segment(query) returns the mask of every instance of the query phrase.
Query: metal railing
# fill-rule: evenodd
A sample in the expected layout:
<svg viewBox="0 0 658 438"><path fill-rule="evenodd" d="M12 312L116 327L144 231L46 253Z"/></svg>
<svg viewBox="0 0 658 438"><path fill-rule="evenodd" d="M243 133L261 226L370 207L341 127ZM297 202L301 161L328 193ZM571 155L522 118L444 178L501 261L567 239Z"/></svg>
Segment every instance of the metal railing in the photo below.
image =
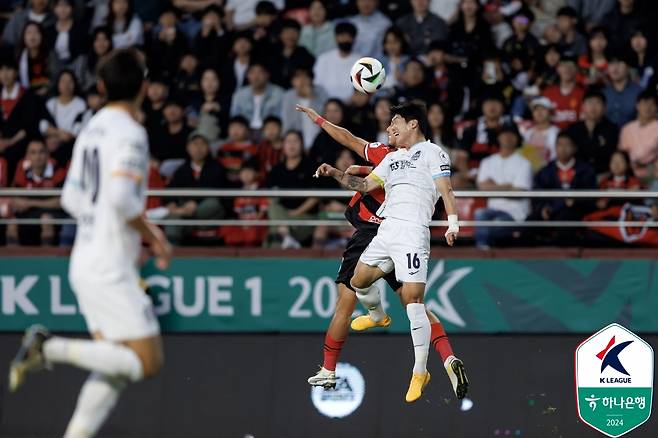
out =
<svg viewBox="0 0 658 438"><path fill-rule="evenodd" d="M272 190L268 189L256 190L222 189L154 189L146 191L147 196L170 198L174 197L199 198L212 197L223 198L246 197L284 198L350 198L355 192L344 190ZM612 199L641 200L654 198L658 200L658 191L646 191L558 190L511 191L457 190L455 194L457 198L495 198L528 199L548 198L563 199L596 199L601 198ZM160 225L187 226L348 226L348 222L342 219L276 220L250 220L228 219L205 220L191 219L160 219L152 221ZM650 221L525 221L521 222L501 221L460 221L460 226L516 227L532 228L551 227L561 228L586 227L645 227L658 228L658 222ZM61 189L0 189L0 197L54 197L61 195ZM0 220L0 224L38 225L43 224L61 225L76 223L71 219L40 219L10 218ZM431 226L447 226L447 221L431 221Z"/></svg>

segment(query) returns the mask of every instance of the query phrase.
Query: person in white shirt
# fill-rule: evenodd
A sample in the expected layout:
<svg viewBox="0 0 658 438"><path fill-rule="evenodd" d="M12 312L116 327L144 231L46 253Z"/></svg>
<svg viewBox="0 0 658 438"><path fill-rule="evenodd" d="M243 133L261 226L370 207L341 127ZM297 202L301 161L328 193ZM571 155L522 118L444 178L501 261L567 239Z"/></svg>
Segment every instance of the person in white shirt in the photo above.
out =
<svg viewBox="0 0 658 438"><path fill-rule="evenodd" d="M327 164L322 164L315 174L319 176L331 176L346 188L366 193L383 186L385 190L385 200L375 215L384 219L371 243L361 255L350 283L360 301L368 310L368 314L354 319L351 325L353 330L360 331L375 327L388 327L392 321L383 309L379 291L375 282L394 270L398 281L402 282L401 300L407 311L414 348L415 363L406 401L411 402L418 400L430 379L426 366L430 339L430 323L423 303L428 266L430 239L429 226L436 202L442 196L448 218L449 227L445 235L447 243L452 246L459 231L455 197L450 182L450 160L448 154L425 138L428 126L425 104L411 101L391 109L391 133L396 139L398 149L386 156L367 178L361 178L346 174ZM459 359L449 356L444 363L456 395L460 399L466 395L468 385L463 364Z"/></svg>
<svg viewBox="0 0 658 438"><path fill-rule="evenodd" d="M80 393L74 414L64 434L64 438L93 437L110 413L127 384L155 375L163 364L163 355L159 327L151 301L141 288L137 267L143 239L149 243L156 258L156 266L165 270L171 256L171 248L161 230L144 218L145 192L148 175L148 144L146 131L137 121L146 90L145 69L137 50L115 50L103 61L99 71L99 85L105 92L110 103L95 116L81 133L75 145L73 158L64 187L61 202L62 206L77 222L78 226L69 269L69 279L93 340L88 340L51 336L44 326L31 326L26 332L20 349L10 368L10 390L15 391L25 380L27 373L58 363L68 364L91 372Z"/></svg>
<svg viewBox="0 0 658 438"><path fill-rule="evenodd" d="M229 29L234 30L242 30L247 29L255 25L256 15L255 9L260 0L228 0L225 7L226 13L226 19ZM278 10L282 10L285 7L284 0L269 0ZM216 2L221 6L221 2Z"/></svg>
<svg viewBox="0 0 658 438"><path fill-rule="evenodd" d="M477 187L481 190L530 190L532 186L532 167L529 161L517 152L521 139L517 129L514 125L505 125L498 133L499 152L482 160L479 167L477 178ZM475 221L524 221L530 212L530 200L524 199L488 198L487 207L475 211ZM497 240L510 237L513 232L513 227L477 227L475 234L476 246L481 249L488 249Z"/></svg>
<svg viewBox="0 0 658 438"><path fill-rule="evenodd" d="M357 32L356 28L352 23L343 22L336 25L335 30L335 36L337 48L326 52L318 57L314 66L314 83L324 88L330 98L337 98L347 102L352 95L354 89L349 79L352 66L357 61L363 56L352 52L352 50Z"/></svg>
<svg viewBox="0 0 658 438"><path fill-rule="evenodd" d="M532 112L532 122L527 124L524 123L520 124L520 130L523 138L524 144L521 154L530 161L533 166L533 170L538 170L550 161L554 160L556 155L555 146L558 135L560 131L558 127L551 122L554 112L555 106L551 100L543 96L540 96L533 99L530 104L530 108Z"/></svg>
<svg viewBox="0 0 658 438"><path fill-rule="evenodd" d="M389 18L378 9L378 0L356 0L356 6L359 13L347 19L357 28L357 33L354 45L355 52L368 56L376 58L380 58L382 54L382 42L384 34L392 24Z"/></svg>

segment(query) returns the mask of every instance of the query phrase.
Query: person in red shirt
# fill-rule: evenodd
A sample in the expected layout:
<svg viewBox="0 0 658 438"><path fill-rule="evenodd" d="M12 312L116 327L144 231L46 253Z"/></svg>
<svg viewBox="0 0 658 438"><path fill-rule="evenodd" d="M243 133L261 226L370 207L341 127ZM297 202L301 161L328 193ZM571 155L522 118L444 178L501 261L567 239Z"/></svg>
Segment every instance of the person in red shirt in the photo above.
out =
<svg viewBox="0 0 658 438"><path fill-rule="evenodd" d="M65 169L57 168L53 160L51 160L45 143L40 140L33 140L28 144L25 158L18 163L12 187L27 189L39 189L61 187L66 175ZM60 216L59 197L16 197L11 199L11 209L17 218L44 219L51 219ZM35 244L50 245L55 243L55 229L53 225L44 224L40 226L22 226L10 225L7 229L7 243ZM39 233L35 232L40 227L40 239L38 239Z"/></svg>
<svg viewBox="0 0 658 438"><path fill-rule="evenodd" d="M584 96L584 90L581 86L577 84L577 76L578 70L574 58L565 55L560 60L557 70L559 78L558 84L547 87L542 94L552 101L555 107L554 124L558 126L561 130L578 121L580 113L581 104Z"/></svg>
<svg viewBox="0 0 658 438"><path fill-rule="evenodd" d="M241 116L235 116L229 121L228 130L228 142L224 143L219 149L217 153L217 159L226 171L226 175L230 183L235 186L239 186L239 172L244 162L250 158L256 156L258 152L258 147L249 140L249 123L247 119Z"/></svg>
<svg viewBox="0 0 658 438"><path fill-rule="evenodd" d="M634 176L629 156L627 152L618 150L611 155L609 166L609 174L600 182L599 187L602 190L639 190L641 186L640 180ZM627 200L618 198L614 199L600 198L596 204L598 209L602 210L612 206L619 206L629 201Z"/></svg>
<svg viewBox="0 0 658 438"><path fill-rule="evenodd" d="M282 129L282 122L277 116L269 116L263 121L262 138L258 146L259 179L260 184L264 184L271 169L282 160L282 148L283 144Z"/></svg>

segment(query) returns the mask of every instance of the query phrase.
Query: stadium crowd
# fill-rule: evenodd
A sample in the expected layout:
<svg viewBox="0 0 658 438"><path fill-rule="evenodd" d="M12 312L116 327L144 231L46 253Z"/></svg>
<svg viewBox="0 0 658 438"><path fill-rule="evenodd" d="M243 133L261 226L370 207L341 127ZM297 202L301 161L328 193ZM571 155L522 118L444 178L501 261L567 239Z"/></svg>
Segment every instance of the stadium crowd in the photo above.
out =
<svg viewBox="0 0 658 438"><path fill-rule="evenodd" d="M1 2L3 20L0 53L0 186L35 189L62 186L75 137L104 102L93 75L100 58L114 48L134 46L143 51L149 70L149 85L142 113L152 152L149 185L153 188L339 188L332 180L314 180L311 175L322 161L343 169L362 160L344 149L295 107L297 103L317 109L327 120L345 127L366 140L385 142L391 104L417 98L427 103L430 127L429 138L451 152L454 188L460 189L505 190L551 189L624 189L655 188L658 180L657 58L656 9L650 0L326 0L174 0L170 2L154 0L17 0ZM149 198L148 215L153 218L223 219L304 219L341 217L348 199L275 199L242 197L225 199L209 198ZM174 242L287 247L341 245L351 230L334 228L233 226L216 228L166 227L167 234ZM620 200L571 200L460 199L460 218L483 220L581 220L621 206ZM0 244L70 245L75 231L72 227L0 225ZM383 61L388 76L381 90L373 97L355 92L349 80L350 66L362 56L373 56ZM0 218L62 218L57 198L0 198ZM477 247L512 243L527 235L517 228L482 227L472 232ZM583 233L545 230L535 238L573 243ZM644 207L652 219L658 218L658 207L649 203Z"/></svg>

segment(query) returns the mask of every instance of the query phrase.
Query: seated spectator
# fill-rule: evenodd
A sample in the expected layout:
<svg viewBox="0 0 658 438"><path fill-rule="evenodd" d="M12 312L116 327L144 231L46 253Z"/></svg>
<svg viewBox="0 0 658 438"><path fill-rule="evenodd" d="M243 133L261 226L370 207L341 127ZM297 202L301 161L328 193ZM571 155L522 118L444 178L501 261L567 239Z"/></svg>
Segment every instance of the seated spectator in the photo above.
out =
<svg viewBox="0 0 658 438"><path fill-rule="evenodd" d="M281 107L283 91L280 87L269 82L270 75L266 66L262 63L257 61L252 63L247 73L249 85L241 88L233 95L230 113L232 117L241 116L250 121L250 128L256 130L261 129L264 119L269 116L274 116L281 117Z"/></svg>
<svg viewBox="0 0 658 438"><path fill-rule="evenodd" d="M150 136L149 142L151 155L160 162L171 159L185 159L187 155L186 150L187 139L191 131L184 115L184 109L185 105L179 100L175 99L170 99L165 104L162 111L164 124L154 129Z"/></svg>
<svg viewBox="0 0 658 438"><path fill-rule="evenodd" d="M457 17L460 1L461 0L431 0L430 5L430 10L435 14L441 18L447 23L453 23Z"/></svg>
<svg viewBox="0 0 658 438"><path fill-rule="evenodd" d="M559 81L559 77L557 70L561 57L561 53L559 50L558 46L553 44L554 45L548 45L543 48L543 56L537 67L538 73L534 81L534 86L541 89L557 84Z"/></svg>
<svg viewBox="0 0 658 438"><path fill-rule="evenodd" d="M82 127L84 128L89 121L106 103L104 95L100 93L96 85L89 88L85 94L87 109L83 115L82 120Z"/></svg>
<svg viewBox="0 0 658 438"><path fill-rule="evenodd" d="M560 59L557 69L559 80L557 84L547 87L542 94L553 102L555 109L555 114L553 123L561 129L564 129L579 119L580 110L582 99L584 95L584 90L581 86L577 84L577 67L573 57L563 56Z"/></svg>
<svg viewBox="0 0 658 438"><path fill-rule="evenodd" d="M5 26L2 36L2 42L10 46L18 46L21 42L25 27L29 21L38 23L45 28L49 28L55 23L55 18L50 9L50 0L28 0L27 7L15 11Z"/></svg>
<svg viewBox="0 0 658 438"><path fill-rule="evenodd" d="M276 117L271 116L265 119L262 131L262 137L261 141L258 145L258 159L256 160L259 164L259 180L261 184L265 184L267 176L273 167L281 162L282 156L283 141L282 134L282 123L280 119Z"/></svg>
<svg viewBox="0 0 658 438"><path fill-rule="evenodd" d="M636 104L637 114L636 120L628 123L622 128L619 141L619 149L628 152L634 174L639 178L647 182L654 178L658 177L658 170L656 165L658 157L658 120L656 120L658 105L656 94L650 91L645 91L638 95Z"/></svg>
<svg viewBox="0 0 658 438"><path fill-rule="evenodd" d="M175 95L186 96L190 101L199 96L200 92L201 72L199 68L200 63L197 55L191 52L187 52L182 55L173 80L173 92ZM230 107L230 103L227 107Z"/></svg>
<svg viewBox="0 0 658 438"><path fill-rule="evenodd" d="M477 178L477 189L482 190L502 190L506 191L521 190L530 190L532 186L532 168L529 161L516 152L521 145L521 137L515 125L506 125L501 128L498 133L499 152L483 159L480 165ZM486 207L475 211L475 221L524 221L530 212L530 201L522 199L489 198ZM476 228L475 235L476 246L480 249L488 249L499 240L510 238L515 230L511 227L484 227Z"/></svg>
<svg viewBox="0 0 658 438"><path fill-rule="evenodd" d="M596 188L596 175L594 169L587 163L576 159L577 148L569 134L563 131L558 136L556 144L556 159L541 169L535 177L534 188L540 190L573 190L592 189ZM572 199L553 199L543 198L535 200L533 216L540 220L580 220L592 207L590 200Z"/></svg>
<svg viewBox="0 0 658 438"><path fill-rule="evenodd" d="M429 11L429 0L411 0L412 12L401 17L396 22L396 26L408 37L411 53L417 57L426 53L431 42L439 40L444 40L447 38L449 29L445 21L433 13Z"/></svg>
<svg viewBox="0 0 658 438"><path fill-rule="evenodd" d="M555 145L557 137L559 133L559 128L551 122L554 108L553 103L546 97L540 96L532 100L530 106L532 113L532 121L530 125L523 127L521 131L523 138L524 146L521 153L532 165L534 171L538 170L549 162L555 159Z"/></svg>
<svg viewBox="0 0 658 438"><path fill-rule="evenodd" d="M605 85L607 77L608 65L607 52L608 54L608 42L607 33L605 29L601 27L596 27L591 30L588 40L588 49L586 53L580 55L578 59L578 65L580 69L581 81L585 86L596 85Z"/></svg>
<svg viewBox="0 0 658 438"><path fill-rule="evenodd" d="M107 18L107 25L112 33L112 40L114 48L122 48L144 44L143 35L143 28L141 20L134 12L134 5L133 0L110 0L109 5L109 12Z"/></svg>
<svg viewBox="0 0 658 438"><path fill-rule="evenodd" d="M259 3L264 3L258 0L227 0L225 5L226 15L226 22L230 30L236 30L240 31L254 26L256 22L256 9ZM266 2L272 4L279 9L283 9L284 4L284 0L275 0L272 2Z"/></svg>
<svg viewBox="0 0 658 438"><path fill-rule="evenodd" d="M228 126L230 106L230 96L225 93L221 87L221 81L216 71L209 68L202 72L200 83L200 97L192 104L193 112L193 117L198 130L202 132L209 138L211 142L225 136Z"/></svg>
<svg viewBox="0 0 658 438"><path fill-rule="evenodd" d="M178 66L182 57L186 52L188 48L188 41L186 37L178 28L178 19L173 9L166 9L159 17L159 26L156 28L157 32L152 35L147 41L147 49L149 69L156 72L169 82L175 77Z"/></svg>
<svg viewBox="0 0 658 438"><path fill-rule="evenodd" d="M600 181L599 188L602 190L639 190L641 187L640 181L633 175L629 156L626 152L617 150L612 155L610 159L608 175ZM625 204L628 200L617 198L610 199L604 198L599 198L596 202L596 206L600 211L612 206L619 206Z"/></svg>
<svg viewBox="0 0 658 438"><path fill-rule="evenodd" d="M227 178L231 184L237 185L239 178L239 172L244 162L258 154L258 147L250 141L249 132L248 120L241 116L236 116L230 119L228 126L228 141L219 148L217 155L217 159L224 169L226 170Z"/></svg>
<svg viewBox="0 0 658 438"><path fill-rule="evenodd" d="M576 56L579 56L587 51L587 42L584 36L578 31L578 16L576 10L569 6L564 6L557 11L557 26L562 36L560 43L561 48L563 53L569 53Z"/></svg>
<svg viewBox="0 0 658 438"><path fill-rule="evenodd" d="M256 15L254 24L250 30L254 43L254 56L259 59L264 60L275 50L275 46L278 40L278 30L280 26L280 19L276 8L272 2L267 0L263 0L256 3L255 13Z"/></svg>
<svg viewBox="0 0 658 438"><path fill-rule="evenodd" d="M224 82L224 86L225 90L228 94L232 95L236 89L247 85L246 74L252 59L253 41L251 37L247 32L237 34L234 38L230 56L223 64L221 75L220 75Z"/></svg>
<svg viewBox="0 0 658 438"><path fill-rule="evenodd" d="M210 155L208 139L198 132L192 132L187 140L186 150L188 156L184 164L176 170L168 187L173 188L200 189L209 189L227 187L227 183L224 170ZM209 219L220 219L224 217L226 211L219 199L214 197L201 198L197 197L187 198L182 197L166 205L169 212L168 218ZM168 238L174 243L180 243L187 234L195 231L195 227L168 226L164 228Z"/></svg>
<svg viewBox="0 0 658 438"><path fill-rule="evenodd" d="M635 104L637 97L642 91L641 87L636 83L631 80L625 54L618 53L611 55L609 60L608 73L610 83L603 90L607 103L606 116L620 128L626 123L635 118Z"/></svg>
<svg viewBox="0 0 658 438"><path fill-rule="evenodd" d="M29 88L39 95L44 96L48 91L50 84L50 78L52 67L54 63L53 59L48 50L47 42L41 25L35 22L30 21L25 26L19 48L19 79L23 88Z"/></svg>
<svg viewBox="0 0 658 438"><path fill-rule="evenodd" d="M568 4L576 10L578 15L584 23L586 29L591 29L602 22L604 18L615 6L618 0L568 0Z"/></svg>
<svg viewBox="0 0 658 438"><path fill-rule="evenodd" d="M410 58L405 65L402 80L395 88L394 100L401 102L413 100L419 100L427 103L431 96L428 95L427 88L426 72L424 64L419 60L415 58Z"/></svg>
<svg viewBox="0 0 658 438"><path fill-rule="evenodd" d="M328 134L322 129L315 139L311 148L308 153L308 157L314 170L323 163L330 163L335 162L340 152L344 147L338 143ZM336 125L345 127L345 121L346 109L344 104L339 99L329 99L324 108L323 117L330 122Z"/></svg>
<svg viewBox="0 0 658 438"><path fill-rule="evenodd" d="M479 78L469 83L470 91L470 101L477 102L481 100L483 95L496 94L503 97L503 103L506 107L510 104L515 92L511 79L516 79L514 75L520 73L527 77L526 72L520 72L511 71L506 75L500 58L497 53L490 53L485 56ZM471 107L476 108L475 103Z"/></svg>
<svg viewBox="0 0 658 438"><path fill-rule="evenodd" d="M387 129L391 121L391 113L390 109L392 105L391 100L385 97L377 98L374 108L374 114L377 126L377 135L375 141L385 144L388 144L389 140L388 136ZM428 111L428 121L429 119L429 109ZM432 128L432 124L430 123L430 128ZM435 141L433 140L434 143L439 144Z"/></svg>
<svg viewBox="0 0 658 438"><path fill-rule="evenodd" d="M39 140L33 140L28 145L25 158L18 163L12 187L27 189L53 188L62 186L67 172L61 168L57 168L53 160L49 158L48 151L45 144ZM59 197L13 197L10 202L11 208L16 218L37 219L53 219L61 215ZM25 245L56 245L56 232L52 224L21 226L11 225L7 226L7 244L19 243Z"/></svg>
<svg viewBox="0 0 658 438"><path fill-rule="evenodd" d="M491 53L494 46L491 28L489 24L484 17L482 5L476 0L461 0L457 19L451 25L448 40L452 45L450 53L462 61L464 77L464 82L468 83L473 79L479 75L478 67L481 63L483 54Z"/></svg>
<svg viewBox="0 0 658 438"><path fill-rule="evenodd" d="M282 21L279 36L280 43L276 45L273 52L268 55L270 69L272 72L272 82L286 89L290 89L292 76L296 70L300 69L311 70L315 62L315 58L303 47L299 46L299 37L301 28L298 22L291 19L287 19Z"/></svg>
<svg viewBox="0 0 658 438"><path fill-rule="evenodd" d="M296 105L300 104L307 107L320 108L324 106L328 99L327 93L321 86L313 84L313 74L311 69L298 69L293 73L292 80L292 88L284 93L282 101L282 129L286 132L290 130L294 130L302 132L305 142L304 146L306 150L310 149L316 136L320 132L320 128L302 113L295 110Z"/></svg>
<svg viewBox="0 0 658 438"><path fill-rule="evenodd" d="M224 240L224 244L228 246L262 246L268 233L268 228L264 226L258 226L247 225L243 226L224 226L221 230L221 235ZM233 200L233 211L239 220L261 220L267 218L267 212L269 204L269 199L265 197L235 197ZM259 164L255 159L250 159L245 162L239 172L239 179L243 190L254 190L259 188Z"/></svg>
<svg viewBox="0 0 658 438"><path fill-rule="evenodd" d="M541 47L538 39L529 32L534 16L530 10L522 9L512 16L511 21L514 34L505 40L502 47L503 59L509 66L514 58L521 58L530 66L534 66L539 58L541 53Z"/></svg>
<svg viewBox="0 0 658 438"><path fill-rule="evenodd" d="M62 69L70 69L74 71L79 78L82 67L80 58L86 47L85 43L88 35L82 24L75 19L74 14L75 5L73 0L58 0L54 2L54 12L56 17L56 21L53 27L45 28L47 41L52 41L55 64L54 73L58 73Z"/></svg>
<svg viewBox="0 0 658 438"><path fill-rule="evenodd" d="M393 88L401 84L405 64L409 60L408 49L408 44L405 36L399 28L391 27L386 32L384 36L382 63L386 72L386 78L382 88Z"/></svg>
<svg viewBox="0 0 658 438"><path fill-rule="evenodd" d="M221 2L201 0L175 0L169 3L171 3L173 10L179 18L179 28L188 40L193 40L202 26L200 22L201 15L206 11L208 7L218 7L225 4L225 2Z"/></svg>
<svg viewBox="0 0 658 438"><path fill-rule="evenodd" d="M349 22L353 24L356 28L356 37L354 43L354 52L377 58L381 57L381 44L385 32L392 24L389 18L378 9L379 4L378 0L356 0L356 5L358 14L348 18Z"/></svg>
<svg viewBox="0 0 658 438"><path fill-rule="evenodd" d="M326 52L318 57L314 66L314 83L323 87L327 92L329 97L336 98L346 101L351 97L353 90L351 82L345 79L349 77L353 65L362 55L353 51L354 40L357 34L356 27L350 23L343 22L337 24L335 28L335 39L337 48Z"/></svg>
<svg viewBox="0 0 658 438"><path fill-rule="evenodd" d="M56 80L57 94L45 103L49 114L48 118L40 122L40 129L46 140L51 156L59 166L66 166L71 157L74 140L82 129L84 113L87 109L85 100L78 96L78 88L77 81L72 71L66 69L61 71Z"/></svg>
<svg viewBox="0 0 658 438"><path fill-rule="evenodd" d="M156 132L163 126L164 120L163 111L169 95L169 88L162 78L155 76L150 79L145 98L142 107L144 114L145 120L144 124L152 142L155 138Z"/></svg>
<svg viewBox="0 0 658 438"><path fill-rule="evenodd" d="M284 136L283 149L283 161L274 167L268 176L267 187L273 189L312 189L314 185L313 176L315 169L312 164L304 155L303 140L300 133L295 131L290 131ZM272 200L268 212L269 218L273 220L305 220L312 219L318 203L318 198L281 198L277 200ZM270 229L270 238L278 245L285 249L292 248L300 248L302 243L310 242L313 232L313 227L301 226L294 227L284 226L277 226Z"/></svg>
<svg viewBox="0 0 658 438"><path fill-rule="evenodd" d="M646 30L637 28L634 32L630 42L632 52L629 57L629 65L632 69L634 80L639 84L641 88L646 89L650 88L656 91L655 85L658 74L658 57L653 47L649 46L649 36ZM651 87L652 83L655 86Z"/></svg>
<svg viewBox="0 0 658 438"><path fill-rule="evenodd" d="M91 45L90 49L86 55L81 61L82 71L79 78L82 86L85 89L89 88L97 82L96 74L96 70L99 60L113 49L112 42L112 34L108 27L100 27L95 28L91 36Z"/></svg>
<svg viewBox="0 0 658 438"><path fill-rule="evenodd" d="M464 86L460 76L459 72L449 67L446 61L447 56L449 56L449 44L445 42L436 41L431 43L426 57L430 70L430 82L432 99L441 103L445 109L449 120L461 116L464 98Z"/></svg>
<svg viewBox="0 0 658 438"><path fill-rule="evenodd" d="M601 24L612 31L611 35L613 44L616 49L625 49L632 36L634 30L641 27L645 24L646 18L642 16L642 12L638 6L639 0L619 0L615 6L606 14L602 20Z"/></svg>
<svg viewBox="0 0 658 438"><path fill-rule="evenodd" d="M203 12L201 19L201 28L194 38L193 46L201 61L202 68L210 68L219 69L223 63L228 57L230 49L230 39L229 35L224 29L222 20L223 16L223 12L221 8L215 5L209 5Z"/></svg>
<svg viewBox="0 0 658 438"><path fill-rule="evenodd" d="M607 172L611 155L617 148L617 141L619 137L619 128L605 116L606 98L600 91L595 89L587 92L584 97L582 107L582 120L569 126L567 130L577 146L577 158L582 161L590 163L594 168L598 176Z"/></svg>
<svg viewBox="0 0 658 438"><path fill-rule="evenodd" d="M39 99L30 90L23 87L17 80L18 72L16 63L10 58L0 59L0 84L2 88L0 92L0 154L3 154L8 166L7 173L7 181L11 182L17 164L25 155L27 139L36 137L39 133L39 121L44 112L43 105Z"/></svg>
<svg viewBox="0 0 658 438"><path fill-rule="evenodd" d="M305 48L316 58L324 53L336 48L336 43L334 37L334 26L332 22L327 20L327 10L324 4L321 0L314 0L310 2L309 11L309 23L304 25L301 31L299 45Z"/></svg>

